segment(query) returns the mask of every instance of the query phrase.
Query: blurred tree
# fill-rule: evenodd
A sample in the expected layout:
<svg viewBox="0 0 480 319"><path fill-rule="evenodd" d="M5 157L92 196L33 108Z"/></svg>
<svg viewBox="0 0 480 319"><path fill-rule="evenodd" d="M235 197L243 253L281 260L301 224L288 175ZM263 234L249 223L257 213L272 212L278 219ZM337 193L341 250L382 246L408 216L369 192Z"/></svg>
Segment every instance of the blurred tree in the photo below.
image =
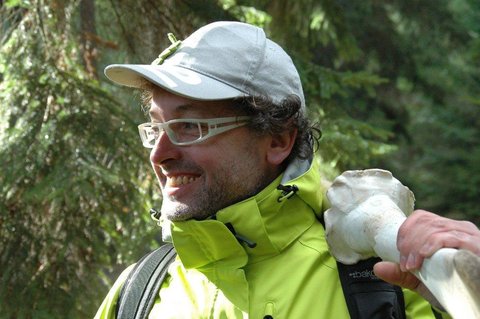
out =
<svg viewBox="0 0 480 319"><path fill-rule="evenodd" d="M399 151L384 159L378 164L391 170L414 190L418 201L417 205L457 218L466 218L480 224L480 209L476 199L480 194L480 172L477 164L480 160L478 149L480 112L478 113L480 84L479 77L480 45L480 2L471 0L431 1L394 1L384 6L382 11L389 20L394 42L380 41L375 49L380 63L379 75L390 79L390 88L379 87L377 102L384 109L392 110L391 114L404 114L398 118L395 127L402 127L396 131L395 142L400 146ZM381 56L379 52L392 52L387 56Z"/></svg>

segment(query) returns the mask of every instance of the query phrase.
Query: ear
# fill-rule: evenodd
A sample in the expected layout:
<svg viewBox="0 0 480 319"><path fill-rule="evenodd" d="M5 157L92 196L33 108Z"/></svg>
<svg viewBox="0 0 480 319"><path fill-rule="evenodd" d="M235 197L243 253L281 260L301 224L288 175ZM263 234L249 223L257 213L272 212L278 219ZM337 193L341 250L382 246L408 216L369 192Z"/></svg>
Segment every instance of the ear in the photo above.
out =
<svg viewBox="0 0 480 319"><path fill-rule="evenodd" d="M296 139L297 133L297 129L292 129L291 131L287 131L276 135L270 136L269 140L269 144L267 147L266 158L269 163L273 165L280 165L290 154Z"/></svg>

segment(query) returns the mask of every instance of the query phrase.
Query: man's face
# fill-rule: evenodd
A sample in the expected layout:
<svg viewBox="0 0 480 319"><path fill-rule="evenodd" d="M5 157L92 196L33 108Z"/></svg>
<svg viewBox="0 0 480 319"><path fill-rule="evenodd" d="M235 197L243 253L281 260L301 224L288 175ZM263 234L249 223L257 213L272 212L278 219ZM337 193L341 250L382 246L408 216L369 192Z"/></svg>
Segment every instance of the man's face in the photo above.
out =
<svg viewBox="0 0 480 319"><path fill-rule="evenodd" d="M151 152L150 159L162 190L163 200L161 211L163 216L170 220L175 221L191 219L204 219L214 214L220 209L247 198L257 193L272 181L278 174L278 166L269 163L266 154L269 141L268 136L258 136L246 126L242 126L210 138L198 144L179 146L172 144L165 132L161 132L159 139ZM173 119L230 117L241 115L229 106L230 101L197 101L175 95L161 89L156 89L153 94L150 112L152 122L165 122Z"/></svg>

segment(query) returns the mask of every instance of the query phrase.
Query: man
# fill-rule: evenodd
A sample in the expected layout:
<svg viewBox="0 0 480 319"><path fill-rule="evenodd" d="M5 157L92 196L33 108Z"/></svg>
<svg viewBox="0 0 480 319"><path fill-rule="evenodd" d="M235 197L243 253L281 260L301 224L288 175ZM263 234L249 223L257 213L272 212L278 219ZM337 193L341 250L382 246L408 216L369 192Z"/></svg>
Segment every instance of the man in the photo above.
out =
<svg viewBox="0 0 480 319"><path fill-rule="evenodd" d="M163 200L161 210L162 233L166 241L173 242L178 255L161 287L149 316L155 318L345 318L349 316L335 261L329 253L322 224L317 220L325 210L317 160L313 156L314 132L309 126L300 78L289 56L276 44L268 39L260 28L237 22L216 22L203 27L182 42L171 37L172 45L160 54L152 65L113 65L106 68L106 76L119 84L146 89L149 96L151 122L138 126L143 145L151 149L150 161L161 186ZM407 318L434 318L430 305L413 291L404 289ZM114 318L116 300L130 268L119 277L97 313L96 318ZM391 264L382 264L377 270L389 280L402 283ZM414 265L407 262L402 267Z"/></svg>

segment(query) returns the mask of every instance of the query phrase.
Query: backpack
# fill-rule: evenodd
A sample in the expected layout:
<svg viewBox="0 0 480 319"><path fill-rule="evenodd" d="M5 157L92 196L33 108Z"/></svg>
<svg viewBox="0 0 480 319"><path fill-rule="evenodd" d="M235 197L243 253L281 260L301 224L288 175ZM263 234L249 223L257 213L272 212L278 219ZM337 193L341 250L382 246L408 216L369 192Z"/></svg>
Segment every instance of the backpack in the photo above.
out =
<svg viewBox="0 0 480 319"><path fill-rule="evenodd" d="M371 258L352 265L345 265L337 262L342 287L351 318L356 319L372 319L379 318L406 319L403 294L401 288L382 281L373 274L373 265L380 260L376 258ZM155 298L166 275L168 267L175 259L176 253L172 244L166 244L155 250L145 255L136 265L127 278L121 290L116 306L116 319L146 319L153 306Z"/></svg>

